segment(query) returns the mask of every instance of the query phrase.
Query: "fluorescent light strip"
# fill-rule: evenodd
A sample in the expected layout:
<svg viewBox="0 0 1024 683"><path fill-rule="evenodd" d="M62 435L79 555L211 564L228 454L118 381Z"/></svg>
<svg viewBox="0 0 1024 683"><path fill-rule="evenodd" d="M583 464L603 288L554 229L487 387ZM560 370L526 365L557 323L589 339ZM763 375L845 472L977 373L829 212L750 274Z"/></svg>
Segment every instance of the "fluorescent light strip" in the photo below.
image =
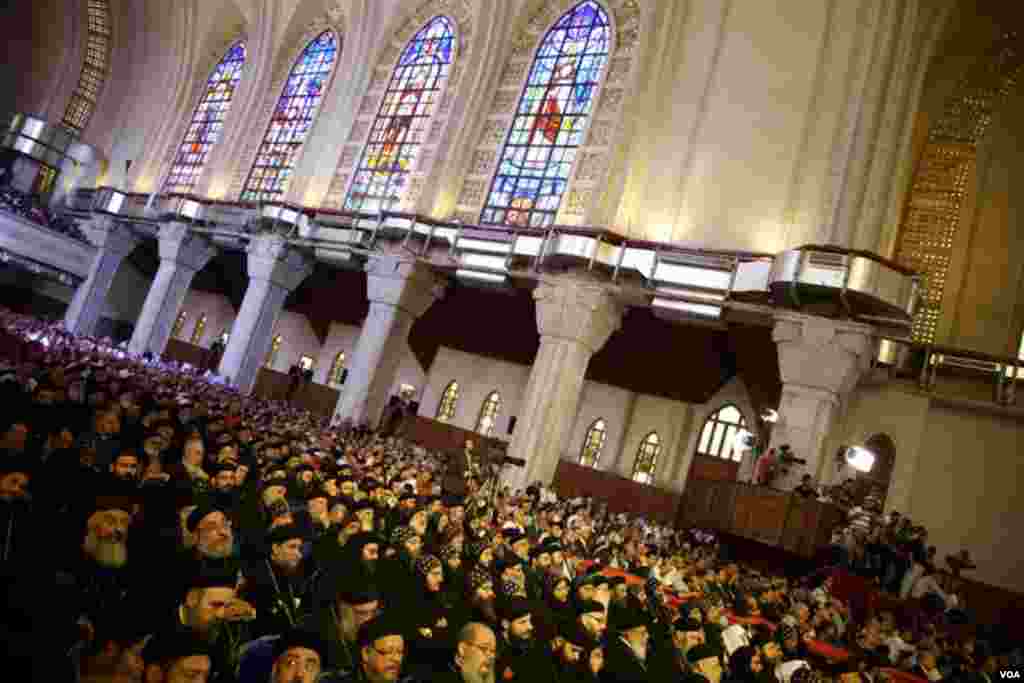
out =
<svg viewBox="0 0 1024 683"><path fill-rule="evenodd" d="M506 260L504 256L494 256L476 253L464 253L461 258L462 265L467 268L481 268L495 270L504 270L506 266Z"/></svg>
<svg viewBox="0 0 1024 683"><path fill-rule="evenodd" d="M460 238L457 244L457 248L461 250L469 250L474 251L505 254L509 249L509 244L504 242L499 242L487 240L482 240L470 238Z"/></svg>
<svg viewBox="0 0 1024 683"><path fill-rule="evenodd" d="M458 278L477 280L492 283L504 284L508 278L503 275L478 271L463 269L458 269L455 274Z"/></svg>
<svg viewBox="0 0 1024 683"><path fill-rule="evenodd" d="M662 262L658 263L653 280L679 285L689 285L702 287L708 289L715 289L724 290L728 289L732 276L731 271L727 271Z"/></svg>
<svg viewBox="0 0 1024 683"><path fill-rule="evenodd" d="M721 308L717 306L664 299L655 297L652 303L655 307L673 310L703 317L715 318L719 318L721 313Z"/></svg>

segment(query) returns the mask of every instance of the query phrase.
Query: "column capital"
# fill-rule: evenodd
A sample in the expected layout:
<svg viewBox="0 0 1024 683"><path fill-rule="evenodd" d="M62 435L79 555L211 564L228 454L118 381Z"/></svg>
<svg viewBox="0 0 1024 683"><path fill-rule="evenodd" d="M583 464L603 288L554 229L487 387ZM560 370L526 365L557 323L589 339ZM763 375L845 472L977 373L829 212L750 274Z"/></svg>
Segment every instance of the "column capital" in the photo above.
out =
<svg viewBox="0 0 1024 683"><path fill-rule="evenodd" d="M369 258L365 268L367 275L367 295L371 304L377 303L395 307L406 312L415 319L423 315L433 303L444 296L445 282L428 267L393 255L376 255Z"/></svg>
<svg viewBox="0 0 1024 683"><path fill-rule="evenodd" d="M217 248L206 238L192 232L187 224L176 222L167 222L160 225L158 236L159 251L161 260L170 261L195 271L201 270L217 254Z"/></svg>
<svg viewBox="0 0 1024 683"><path fill-rule="evenodd" d="M623 306L616 298L612 289L606 285L566 277L562 278L546 278L540 281L533 294L535 300L538 330L542 338L549 337L575 342L583 345L592 353L599 351L607 341L611 334L621 327Z"/></svg>
<svg viewBox="0 0 1024 683"><path fill-rule="evenodd" d="M247 272L250 279L272 282L290 292L300 285L313 271L314 260L306 254L290 247L285 239L277 235L270 234L260 236L251 240L247 249Z"/></svg>
<svg viewBox="0 0 1024 683"><path fill-rule="evenodd" d="M773 339L777 345L781 378L784 385L819 389L842 397L853 389L860 377L870 366L874 329L869 325L788 312L776 313Z"/></svg>
<svg viewBox="0 0 1024 683"><path fill-rule="evenodd" d="M117 221L116 217L101 214L95 216L82 226L89 241L98 249L118 256L122 258L131 253L137 245L140 239L131 229Z"/></svg>

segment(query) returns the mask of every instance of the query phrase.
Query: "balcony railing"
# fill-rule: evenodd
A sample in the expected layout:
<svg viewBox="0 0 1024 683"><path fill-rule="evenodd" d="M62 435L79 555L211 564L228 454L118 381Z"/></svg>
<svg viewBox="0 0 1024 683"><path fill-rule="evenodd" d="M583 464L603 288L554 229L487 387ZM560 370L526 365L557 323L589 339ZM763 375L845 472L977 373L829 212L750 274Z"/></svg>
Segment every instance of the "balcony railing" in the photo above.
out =
<svg viewBox="0 0 1024 683"><path fill-rule="evenodd" d="M695 249L672 244L630 239L608 229L556 225L546 229L475 225L398 212L372 214L306 207L280 202L246 203L221 201L186 195L146 195L125 193L109 188L78 192L67 201L70 210L100 212L133 222L185 221L224 247L238 248L255 235L271 232L315 253L317 259L341 267L357 267L385 241L398 246L411 258L425 261L471 284L500 287L513 279L532 279L544 268L583 268L611 283L642 292L646 302L659 317L719 320L726 308L752 306L766 312L779 307L807 310L816 314L858 318L900 331L908 329L918 296L917 279L910 271L869 253L818 246L803 247L777 254ZM822 301L832 308L821 312Z"/></svg>

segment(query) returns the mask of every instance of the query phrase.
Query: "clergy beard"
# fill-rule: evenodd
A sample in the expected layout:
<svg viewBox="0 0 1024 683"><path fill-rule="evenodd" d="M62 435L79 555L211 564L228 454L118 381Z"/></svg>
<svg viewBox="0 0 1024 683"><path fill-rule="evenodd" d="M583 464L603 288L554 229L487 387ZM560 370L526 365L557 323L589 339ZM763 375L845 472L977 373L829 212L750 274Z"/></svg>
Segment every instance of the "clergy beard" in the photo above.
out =
<svg viewBox="0 0 1024 683"><path fill-rule="evenodd" d="M127 549L125 541L121 537L109 538L99 538L94 530L90 530L84 541L84 551L101 567L112 569L122 568L127 562Z"/></svg>
<svg viewBox="0 0 1024 683"><path fill-rule="evenodd" d="M375 576L377 567L377 560L372 560L362 559L361 563L365 571L367 572L369 576Z"/></svg>
<svg viewBox="0 0 1024 683"><path fill-rule="evenodd" d="M486 672L479 672L481 671L471 672L464 669L461 672L462 679L466 683L495 683L495 673L492 667Z"/></svg>
<svg viewBox="0 0 1024 683"><path fill-rule="evenodd" d="M344 641L348 643L355 643L357 639L358 629L355 622L355 616L351 607L343 604L339 604L336 611L338 622L338 627Z"/></svg>

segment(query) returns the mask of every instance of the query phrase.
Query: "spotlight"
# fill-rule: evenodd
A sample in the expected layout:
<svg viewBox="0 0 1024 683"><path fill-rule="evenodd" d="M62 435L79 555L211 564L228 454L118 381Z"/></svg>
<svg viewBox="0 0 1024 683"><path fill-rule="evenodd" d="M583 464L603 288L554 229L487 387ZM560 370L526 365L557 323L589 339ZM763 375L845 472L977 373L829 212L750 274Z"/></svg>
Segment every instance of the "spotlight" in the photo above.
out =
<svg viewBox="0 0 1024 683"><path fill-rule="evenodd" d="M873 452L865 448L858 446L848 448L846 455L846 461L849 466L860 472L866 473L871 471L875 462L875 456Z"/></svg>

